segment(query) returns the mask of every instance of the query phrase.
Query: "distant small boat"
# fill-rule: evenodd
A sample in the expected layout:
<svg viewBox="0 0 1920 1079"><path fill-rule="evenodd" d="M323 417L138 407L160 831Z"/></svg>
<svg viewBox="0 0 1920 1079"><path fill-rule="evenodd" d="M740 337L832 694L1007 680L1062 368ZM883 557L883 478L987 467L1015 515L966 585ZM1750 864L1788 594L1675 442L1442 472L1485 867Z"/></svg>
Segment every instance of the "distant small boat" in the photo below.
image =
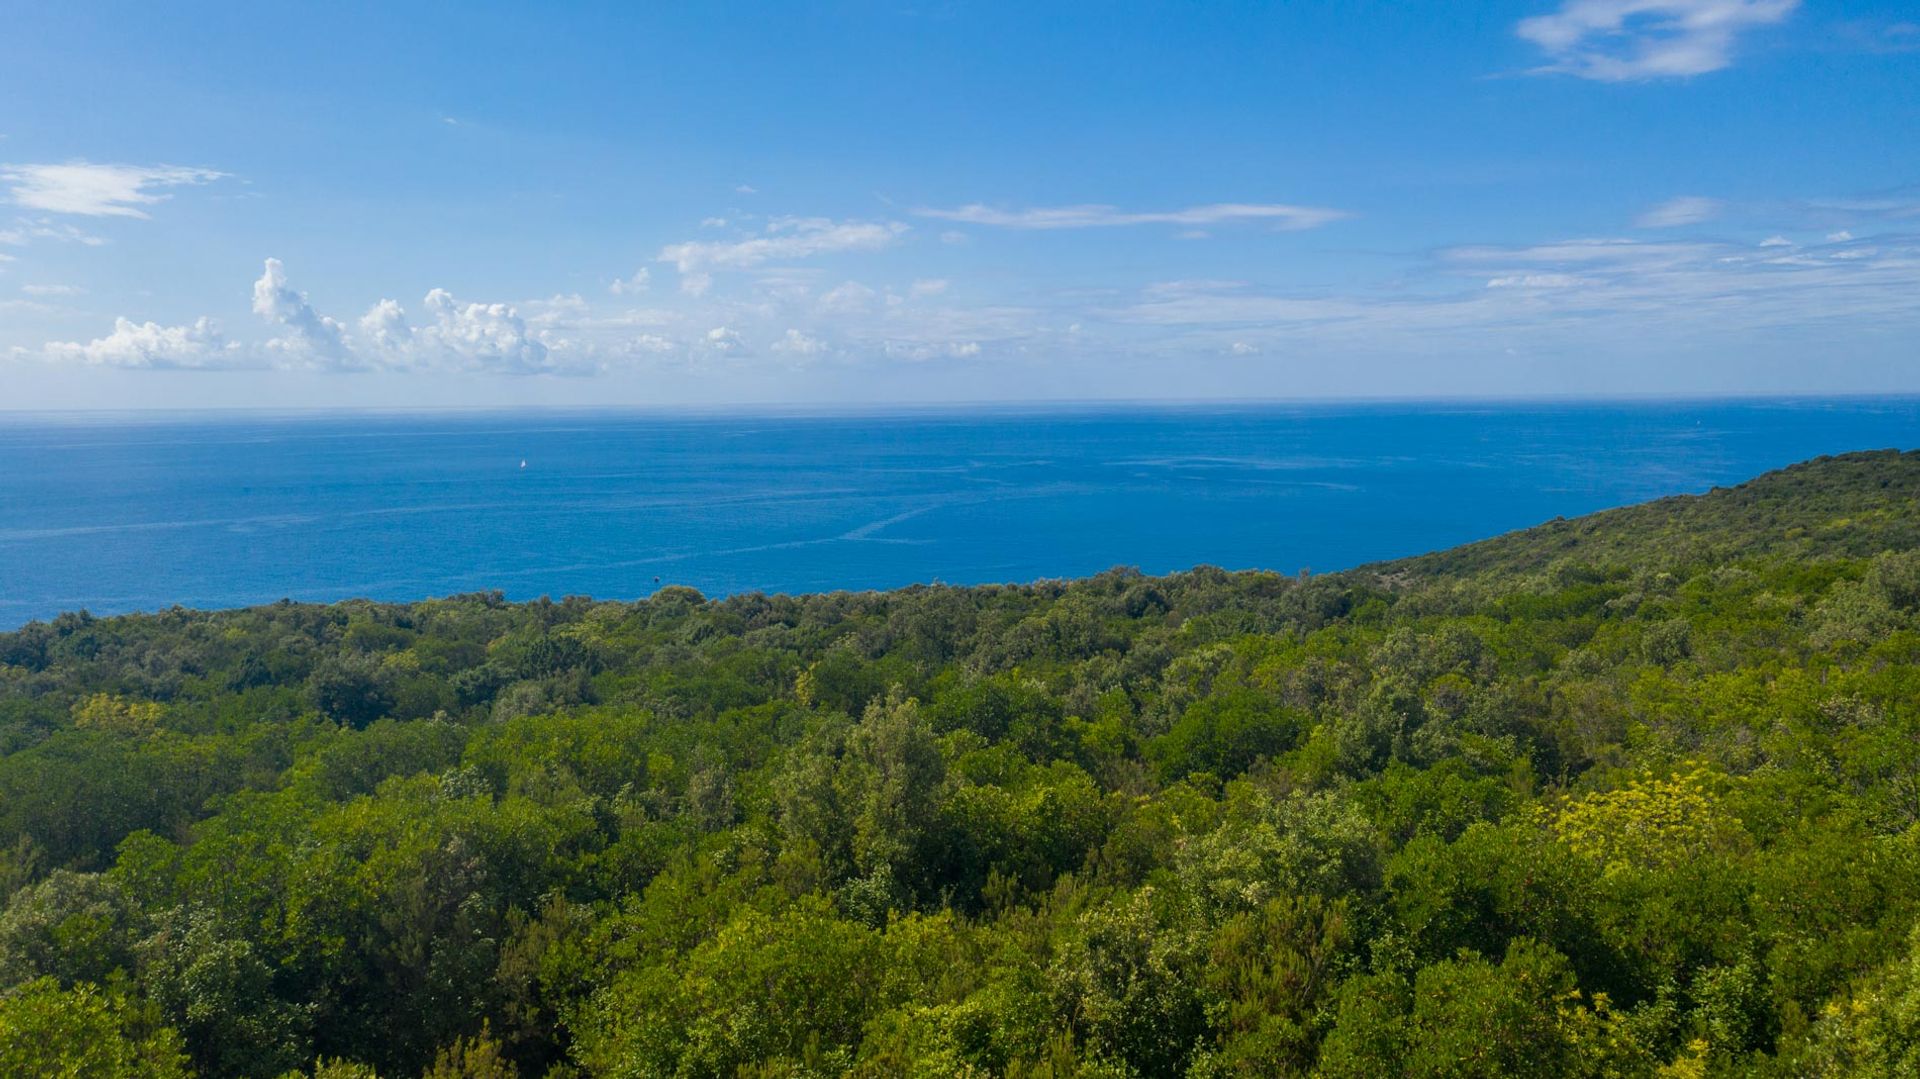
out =
<svg viewBox="0 0 1920 1079"><path fill-rule="evenodd" d="M522 459L519 465L520 469L525 469L528 467L526 459Z"/></svg>

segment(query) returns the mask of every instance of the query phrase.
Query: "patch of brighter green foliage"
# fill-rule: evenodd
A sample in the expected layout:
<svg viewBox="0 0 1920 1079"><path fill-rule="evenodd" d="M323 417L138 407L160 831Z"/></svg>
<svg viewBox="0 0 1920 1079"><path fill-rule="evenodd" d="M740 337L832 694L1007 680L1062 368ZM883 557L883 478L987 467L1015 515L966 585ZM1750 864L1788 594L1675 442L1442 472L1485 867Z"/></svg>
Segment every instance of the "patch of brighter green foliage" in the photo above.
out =
<svg viewBox="0 0 1920 1079"><path fill-rule="evenodd" d="M1204 569L1157 579L1121 569L1077 582L713 601L672 586L639 603L505 602L498 596L53 620L0 638L0 1076L687 1077L1920 1076L1920 455L1887 452L1813 461L1732 489L1560 522L1456 550L1314 579Z"/></svg>
<svg viewBox="0 0 1920 1079"><path fill-rule="evenodd" d="M1574 798L1552 815L1551 826L1556 837L1578 855L1597 861L1607 876L1647 870L1672 870L1746 840L1746 833L1737 817L1728 812L1721 790L1734 780L1696 764L1687 771L1666 779L1637 778L1614 790L1597 792Z"/></svg>

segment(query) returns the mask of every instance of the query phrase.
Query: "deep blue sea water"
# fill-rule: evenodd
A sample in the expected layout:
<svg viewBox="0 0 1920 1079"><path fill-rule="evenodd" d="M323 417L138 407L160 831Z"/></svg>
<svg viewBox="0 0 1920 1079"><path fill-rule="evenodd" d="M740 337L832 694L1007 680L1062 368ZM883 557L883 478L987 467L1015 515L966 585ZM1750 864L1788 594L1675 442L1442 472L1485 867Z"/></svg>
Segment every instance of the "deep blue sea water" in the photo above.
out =
<svg viewBox="0 0 1920 1079"><path fill-rule="evenodd" d="M1121 564L1159 573L1199 565L1322 571L1441 548L1549 519L1734 482L1819 453L1920 444L1920 398L1615 404L1280 406L954 411L840 416L559 413L0 417L0 629L80 607L98 613L363 597L399 600L498 588L513 598L574 594L633 599L663 584L688 584L707 593L883 588L927 581L981 583L1083 575Z"/></svg>

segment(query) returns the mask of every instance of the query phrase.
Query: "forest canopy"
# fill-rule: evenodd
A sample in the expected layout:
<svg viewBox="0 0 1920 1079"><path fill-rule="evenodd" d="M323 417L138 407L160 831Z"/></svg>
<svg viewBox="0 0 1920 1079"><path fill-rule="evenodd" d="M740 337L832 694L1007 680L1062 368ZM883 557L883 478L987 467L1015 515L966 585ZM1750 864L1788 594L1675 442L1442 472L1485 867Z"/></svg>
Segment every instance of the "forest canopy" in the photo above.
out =
<svg viewBox="0 0 1920 1079"><path fill-rule="evenodd" d="M1313 578L1203 568L1159 578L1120 568L1081 581L711 600L671 585L638 602L506 601L498 594L95 618L77 612L0 636L0 1075L273 1077L872 1076L1909 1076L1920 1074L1920 452L1824 457L1726 489L1557 522L1445 552Z"/></svg>

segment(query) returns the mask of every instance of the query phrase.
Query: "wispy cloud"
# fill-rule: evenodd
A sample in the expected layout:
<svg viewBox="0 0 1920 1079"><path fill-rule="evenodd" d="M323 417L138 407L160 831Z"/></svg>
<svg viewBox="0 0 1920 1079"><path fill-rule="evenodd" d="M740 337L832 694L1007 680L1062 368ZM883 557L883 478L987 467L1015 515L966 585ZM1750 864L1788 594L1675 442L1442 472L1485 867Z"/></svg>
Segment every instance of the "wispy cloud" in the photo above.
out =
<svg viewBox="0 0 1920 1079"><path fill-rule="evenodd" d="M48 218L34 218L20 217L9 226L0 228L0 245L23 246L41 240L78 243L87 246L101 246L106 242L103 238L89 234L71 225Z"/></svg>
<svg viewBox="0 0 1920 1079"><path fill-rule="evenodd" d="M1864 196L1835 198L1814 198L1801 201L1797 206L1809 214L1822 219L1871 220L1898 221L1920 217L1920 190L1907 188L1890 192Z"/></svg>
<svg viewBox="0 0 1920 1079"><path fill-rule="evenodd" d="M1646 229L1672 228L1704 222L1719 216L1723 206L1719 200L1700 196L1679 196L1651 208L1637 217L1634 223L1636 227Z"/></svg>
<svg viewBox="0 0 1920 1079"><path fill-rule="evenodd" d="M771 220L762 233L730 241L692 241L664 246L657 260L673 264L681 274L699 274L715 269L747 269L775 260L797 259L835 252L879 250L893 245L909 230L899 222L834 221L826 218L787 218Z"/></svg>
<svg viewBox="0 0 1920 1079"><path fill-rule="evenodd" d="M1399 290L1334 294L1282 294L1228 281L1152 286L1088 312L1092 319L1173 334L1160 340L1171 348L1240 341L1275 350L1313 348L1362 354L1425 355L1438 348L1469 353L1515 334L1565 350L1591 351L1601 339L1626 342L1629 350L1684 348L1693 343L1747 339L1757 328L1774 332L1826 326L1914 327L1916 318L1911 298L1920 287L1920 237L1884 236L1868 247L1844 242L1787 248L1719 243L1654 242L1623 239L1571 240L1536 245L1459 247L1440 251Z"/></svg>
<svg viewBox="0 0 1920 1079"><path fill-rule="evenodd" d="M1739 35L1784 21L1795 11L1800 0L1567 0L1558 11L1521 20L1515 33L1543 50L1550 59L1536 73L1560 73L1599 81L1618 82L1698 75L1726 68L1732 63Z"/></svg>
<svg viewBox="0 0 1920 1079"><path fill-rule="evenodd" d="M204 184L224 178L227 174L210 169L169 166L137 166L114 164L93 164L81 161L62 164L25 164L0 166L0 180L8 185L7 197L17 205L48 212L93 216L149 217L143 208L169 199L165 188Z"/></svg>
<svg viewBox="0 0 1920 1079"><path fill-rule="evenodd" d="M1192 227L1257 222L1288 230L1310 229L1352 216L1341 210L1281 204L1219 203L1168 211L1130 212L1108 205L1094 204L1009 210L976 203L951 209L923 208L913 211L918 216L970 224L1029 230L1075 229L1160 224Z"/></svg>
<svg viewBox="0 0 1920 1079"><path fill-rule="evenodd" d="M1564 273L1526 273L1493 277L1487 280L1486 287L1493 288L1550 289L1571 288L1593 283L1592 279Z"/></svg>

